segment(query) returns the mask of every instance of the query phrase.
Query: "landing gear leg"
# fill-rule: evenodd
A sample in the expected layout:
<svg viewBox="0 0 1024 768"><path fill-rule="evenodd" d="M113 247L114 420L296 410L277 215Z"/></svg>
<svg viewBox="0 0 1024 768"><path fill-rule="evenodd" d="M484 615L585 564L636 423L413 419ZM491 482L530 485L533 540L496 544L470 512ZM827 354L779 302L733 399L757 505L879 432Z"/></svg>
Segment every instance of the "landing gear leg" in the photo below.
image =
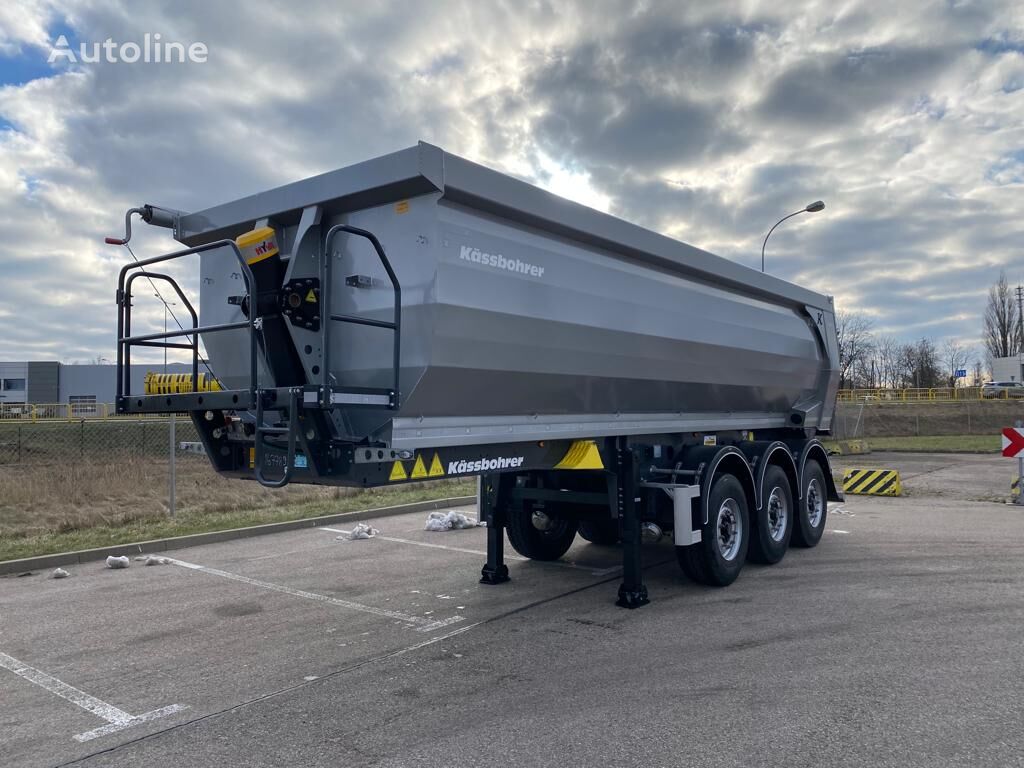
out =
<svg viewBox="0 0 1024 768"><path fill-rule="evenodd" d="M480 584L496 585L509 581L508 569L504 561L505 511L504 507L507 497L499 493L503 480L501 474L481 475L478 498L480 519L487 523L487 561L481 572Z"/></svg>
<svg viewBox="0 0 1024 768"><path fill-rule="evenodd" d="M641 522L636 500L638 490L635 473L634 457L624 438L620 438L616 447L616 474L609 479L609 496L611 503L615 505L622 523L623 573L623 580L619 588L617 606L633 609L646 605L649 601L647 589L642 580L641 555Z"/></svg>

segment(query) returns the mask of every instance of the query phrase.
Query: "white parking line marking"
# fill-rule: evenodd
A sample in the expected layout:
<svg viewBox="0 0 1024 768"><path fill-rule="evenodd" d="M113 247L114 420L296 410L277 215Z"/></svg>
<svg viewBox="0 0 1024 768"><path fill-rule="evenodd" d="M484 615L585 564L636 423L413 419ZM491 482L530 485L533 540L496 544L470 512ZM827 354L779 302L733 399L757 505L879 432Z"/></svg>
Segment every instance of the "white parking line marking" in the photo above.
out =
<svg viewBox="0 0 1024 768"><path fill-rule="evenodd" d="M830 529L830 532L838 534L849 534L850 532L846 530L834 529Z"/></svg>
<svg viewBox="0 0 1024 768"><path fill-rule="evenodd" d="M253 578L171 558L168 558L171 563L192 570L229 579L261 588L332 605L346 609L368 613L414 625L419 632L430 632L464 620L463 616L455 616L445 619L435 620L366 605L259 580Z"/></svg>
<svg viewBox="0 0 1024 768"><path fill-rule="evenodd" d="M80 742L84 742L120 731L132 726L160 718L188 708L179 704L166 707L151 711L138 716L130 716L127 721L108 724L78 735L73 738Z"/></svg>
<svg viewBox="0 0 1024 768"><path fill-rule="evenodd" d="M446 550L478 555L486 558L486 551L477 550L466 548L412 540L394 537L382 536L376 536L379 538L388 541ZM506 553L505 559L524 561L529 559L516 554Z"/></svg>
<svg viewBox="0 0 1024 768"><path fill-rule="evenodd" d="M0 651L0 666L93 714L107 722L108 724L73 737L78 741L84 742L187 709L187 707L175 704L135 716L59 680Z"/></svg>
<svg viewBox="0 0 1024 768"><path fill-rule="evenodd" d="M486 557L487 552L465 548L380 535L378 534L372 538L393 542L458 552ZM607 568L600 568L582 565L564 561L556 560L554 561L537 561L547 565L551 565L587 571L596 576L605 576L621 569L621 565ZM504 556L506 560L529 561L529 558L507 552ZM321 526L320 530L349 535L351 531L345 531Z"/></svg>

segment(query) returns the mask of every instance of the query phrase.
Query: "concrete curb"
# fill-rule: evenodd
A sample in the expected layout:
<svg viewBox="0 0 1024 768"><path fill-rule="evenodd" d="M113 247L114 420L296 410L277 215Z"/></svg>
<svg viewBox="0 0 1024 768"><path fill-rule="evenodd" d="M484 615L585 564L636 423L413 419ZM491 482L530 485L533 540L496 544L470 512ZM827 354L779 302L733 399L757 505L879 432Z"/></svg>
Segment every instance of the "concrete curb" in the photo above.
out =
<svg viewBox="0 0 1024 768"><path fill-rule="evenodd" d="M133 555L160 552L238 539L334 524L364 520L473 504L477 501L475 495L417 502L403 505L341 513L221 531L217 531L76 551L44 555L14 560L0 561L0 576L53 568L104 559L110 555Z"/></svg>

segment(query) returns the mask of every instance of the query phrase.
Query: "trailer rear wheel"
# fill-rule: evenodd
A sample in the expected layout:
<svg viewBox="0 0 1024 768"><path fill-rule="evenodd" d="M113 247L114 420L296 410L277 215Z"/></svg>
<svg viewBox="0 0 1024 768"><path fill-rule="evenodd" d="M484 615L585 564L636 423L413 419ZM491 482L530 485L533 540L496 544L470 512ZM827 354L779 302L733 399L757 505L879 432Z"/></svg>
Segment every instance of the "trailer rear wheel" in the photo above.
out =
<svg viewBox="0 0 1024 768"><path fill-rule="evenodd" d="M714 482L708 500L708 522L701 527L701 541L694 545L676 548L678 562L688 577L701 584L720 587L729 585L738 577L746 558L750 530L747 498L742 483L732 474L720 474Z"/></svg>
<svg viewBox="0 0 1024 768"><path fill-rule="evenodd" d="M584 520L579 523L578 532L582 538L591 543L608 546L615 545L620 541L619 526L616 520L602 518L598 520Z"/></svg>
<svg viewBox="0 0 1024 768"><path fill-rule="evenodd" d="M820 540L824 532L827 515L827 489L824 472L818 461L809 458L806 464L802 480L803 497L800 502L793 532L792 540L794 545L802 547L814 547Z"/></svg>
<svg viewBox="0 0 1024 768"><path fill-rule="evenodd" d="M525 557L536 560L555 560L565 554L573 543L577 532L577 522L554 514L545 517L546 528L542 530L535 525L534 518L535 511L527 505L517 505L510 512L507 523L507 532L510 543L517 552Z"/></svg>
<svg viewBox="0 0 1024 768"><path fill-rule="evenodd" d="M761 509L754 514L748 553L749 559L757 563L774 564L781 560L789 545L794 523L795 508L793 502L793 494L788 477L783 469L776 465L771 465L766 468L762 485Z"/></svg>

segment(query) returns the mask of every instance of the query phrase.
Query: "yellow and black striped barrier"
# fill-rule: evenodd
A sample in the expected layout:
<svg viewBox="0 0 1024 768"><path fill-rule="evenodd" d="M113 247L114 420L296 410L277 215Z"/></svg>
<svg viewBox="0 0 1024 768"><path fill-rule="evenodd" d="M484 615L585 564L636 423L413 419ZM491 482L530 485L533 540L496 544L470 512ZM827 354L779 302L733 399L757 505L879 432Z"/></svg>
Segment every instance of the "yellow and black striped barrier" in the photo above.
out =
<svg viewBox="0 0 1024 768"><path fill-rule="evenodd" d="M1014 499L1020 495L1020 477L1015 477L1011 484L1011 495Z"/></svg>
<svg viewBox="0 0 1024 768"><path fill-rule="evenodd" d="M845 494L864 495L902 496L902 488L899 471L886 469L851 469L846 472L843 479L843 488Z"/></svg>

